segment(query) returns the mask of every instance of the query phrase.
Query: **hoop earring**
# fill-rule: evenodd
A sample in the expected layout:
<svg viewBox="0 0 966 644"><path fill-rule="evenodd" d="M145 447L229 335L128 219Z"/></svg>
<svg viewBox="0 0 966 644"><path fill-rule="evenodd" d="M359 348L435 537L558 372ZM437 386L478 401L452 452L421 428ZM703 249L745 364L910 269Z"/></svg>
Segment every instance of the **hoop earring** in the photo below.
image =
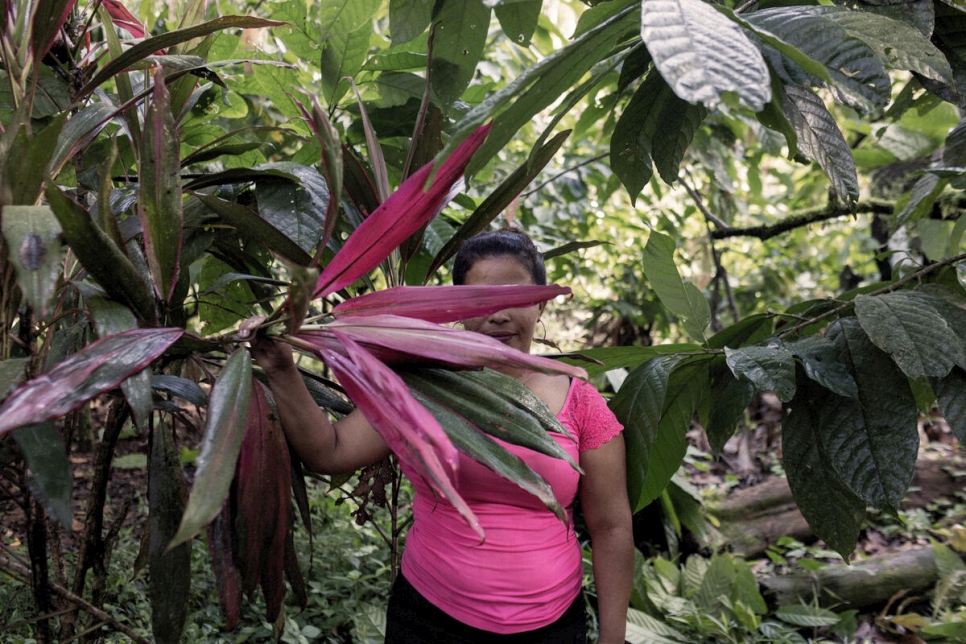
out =
<svg viewBox="0 0 966 644"><path fill-rule="evenodd" d="M546 339L547 332L546 327L542 320L542 317L541 319L537 319L540 324L542 328L543 334L539 341L545 341Z"/></svg>

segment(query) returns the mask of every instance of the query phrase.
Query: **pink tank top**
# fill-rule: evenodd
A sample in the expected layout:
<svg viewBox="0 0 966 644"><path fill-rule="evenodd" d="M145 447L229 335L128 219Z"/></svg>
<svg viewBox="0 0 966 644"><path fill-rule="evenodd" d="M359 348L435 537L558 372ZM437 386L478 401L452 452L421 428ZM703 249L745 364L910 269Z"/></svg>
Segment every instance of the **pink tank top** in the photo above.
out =
<svg viewBox="0 0 966 644"><path fill-rule="evenodd" d="M503 634L524 632L546 626L560 617L579 594L582 581L582 553L573 529L572 506L579 487L579 475L567 462L500 441L503 446L522 459L550 484L558 501L567 509L568 525L564 525L538 499L468 457L460 454L458 490L480 521L486 536L483 544L449 502L435 497L427 484L403 467L415 490L414 522L407 535L401 572L426 599L457 620L480 629ZM551 436L579 463L579 453L601 446L623 429L596 388L582 380L573 380L558 418L577 440L558 433Z"/></svg>

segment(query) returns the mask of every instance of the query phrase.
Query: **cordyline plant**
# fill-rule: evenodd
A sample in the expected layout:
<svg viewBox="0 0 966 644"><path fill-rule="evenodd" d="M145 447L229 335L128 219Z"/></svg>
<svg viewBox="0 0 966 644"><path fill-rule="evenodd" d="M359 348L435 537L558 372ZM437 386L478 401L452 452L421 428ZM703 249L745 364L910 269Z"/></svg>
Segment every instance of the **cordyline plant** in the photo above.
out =
<svg viewBox="0 0 966 644"><path fill-rule="evenodd" d="M94 4L89 15L73 2L5 3L0 30L4 66L0 142L2 317L5 332L0 340L0 442L12 436L24 465L18 484L27 500L29 568L0 555L0 567L31 582L39 615L56 611L54 595L105 620L106 554L111 544L103 513L111 461L121 428L129 417L148 439L148 522L145 542L154 639L161 643L179 641L187 618L190 575L190 540L204 530L228 627L236 625L243 596L263 589L268 620L280 623L286 575L298 600L306 600L292 539L292 500L307 509L298 463L292 463L266 387L253 371L243 334L200 337L189 324L192 298L202 301L196 268L218 267L210 291L242 280L263 303L271 300L273 257L287 264L293 285L283 304L241 328L273 334L322 360L388 444L476 527L476 520L454 489L456 450L464 451L536 495L563 520L564 514L546 483L486 434L567 458L545 431L557 422L522 386L484 368L511 365L583 376L582 369L509 349L500 343L441 324L503 308L539 303L570 291L556 286L402 287L350 298L346 289L390 258L411 259L423 231L456 192L469 161L489 133L485 126L466 137L442 163L424 163L392 192L373 131L367 129L374 182L313 99L308 108L293 98L321 149L320 171L293 163L268 163L184 177L182 168L250 151L263 143L244 140L264 133L292 137L291 129L247 127L215 137L206 122L208 139L192 148L182 140L205 93L226 83L214 70L261 61L207 61L213 38L227 29L273 26L276 22L237 15L205 21L206 3L191 2L178 29L154 37L116 1ZM76 575L69 589L48 579L48 514L65 526L72 526L71 472L64 448L94 398L106 402L108 411L87 506ZM546 163L565 138L556 136L495 191L433 263L436 270L463 237L485 226ZM174 424L192 426L177 398L204 409L203 439L189 495ZM433 159L439 123L414 136L415 158ZM70 638L83 626L70 616L61 620L61 638ZM318 302L330 313L303 322ZM138 642L144 639L114 619L113 626ZM47 619L39 620L40 639L52 639ZM115 26L135 37L122 42ZM351 232L343 243L333 233Z"/></svg>

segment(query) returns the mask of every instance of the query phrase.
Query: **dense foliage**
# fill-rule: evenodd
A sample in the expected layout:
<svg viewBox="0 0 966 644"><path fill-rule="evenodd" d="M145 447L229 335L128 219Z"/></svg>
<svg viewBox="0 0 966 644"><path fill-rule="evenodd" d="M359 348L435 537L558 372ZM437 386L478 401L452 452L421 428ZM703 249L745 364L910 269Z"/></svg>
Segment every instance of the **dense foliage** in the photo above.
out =
<svg viewBox="0 0 966 644"><path fill-rule="evenodd" d="M242 342L257 331L280 335L324 364L388 440L458 506L447 472L457 443L553 505L544 483L488 445L470 446L506 404L537 411L511 384L455 374L467 396L455 401L432 391L439 374L402 381L387 365L495 366L510 360L580 374L576 366L511 355L437 324L507 304L507 292L455 297L446 290L383 288L433 283L460 242L507 211L551 246L554 276L572 275L576 287L613 275L605 306L645 331L626 334L633 342L583 352L604 364L579 363L590 374L628 370L611 406L627 426L629 486L636 510L660 495L686 454L686 433L695 415L720 450L757 392L773 391L784 404L784 466L798 504L815 531L844 556L853 549L867 506L894 510L909 486L918 448L916 412L937 405L960 439L966 438L966 294L959 271L964 225L958 199L963 164L961 6L922 0L895 5L713 4L697 0L611 0L588 7L538 0L390 0L285 1L235 9L190 1L177 16L151 5L55 0L5 3L0 22L0 202L2 209L0 320L0 426L4 466L22 492L37 614L52 613L47 516L71 525L71 471L65 454L90 399L108 403L72 595L105 579L104 486L118 434L129 417L150 439L146 554L156 641L178 641L185 624L191 538L205 530L228 626L236 622L242 595L262 588L271 622L279 618L286 572L294 595L306 599L291 540L291 498L303 510L305 491ZM204 434L190 496L178 456L177 429ZM545 448L546 415L520 414L519 436ZM333 382L306 373L321 406L346 411ZM557 158L570 165L556 180L520 195ZM521 304L555 297L552 289L511 293ZM476 184L440 215L464 173ZM746 237L766 242L760 260L747 260ZM468 395L487 386L497 397L482 403ZM652 331L677 343L642 346ZM71 636L75 623L64 619L61 636ZM200 422L185 410L204 409Z"/></svg>

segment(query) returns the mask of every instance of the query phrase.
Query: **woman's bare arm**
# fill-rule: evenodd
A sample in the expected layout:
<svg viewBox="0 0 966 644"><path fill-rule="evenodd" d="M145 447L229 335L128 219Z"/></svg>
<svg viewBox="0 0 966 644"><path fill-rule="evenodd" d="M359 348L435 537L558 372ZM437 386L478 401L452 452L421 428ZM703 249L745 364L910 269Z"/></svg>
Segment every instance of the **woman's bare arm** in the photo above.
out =
<svg viewBox="0 0 966 644"><path fill-rule="evenodd" d="M390 452L388 446L357 409L336 423L332 423L326 413L318 407L305 385L293 360L291 348L279 342L263 338L257 338L251 342L252 353L257 363L265 372L276 403L279 419L288 441L297 455L311 471L328 474L351 472L378 461Z"/></svg>
<svg viewBox="0 0 966 644"><path fill-rule="evenodd" d="M580 503L591 538L593 569L598 600L598 614L600 629L598 644L623 644L626 626L626 614L632 586L634 565L632 524L630 508L626 490L625 451L622 435L618 435L599 447L580 453L580 464L585 473L580 483Z"/></svg>

